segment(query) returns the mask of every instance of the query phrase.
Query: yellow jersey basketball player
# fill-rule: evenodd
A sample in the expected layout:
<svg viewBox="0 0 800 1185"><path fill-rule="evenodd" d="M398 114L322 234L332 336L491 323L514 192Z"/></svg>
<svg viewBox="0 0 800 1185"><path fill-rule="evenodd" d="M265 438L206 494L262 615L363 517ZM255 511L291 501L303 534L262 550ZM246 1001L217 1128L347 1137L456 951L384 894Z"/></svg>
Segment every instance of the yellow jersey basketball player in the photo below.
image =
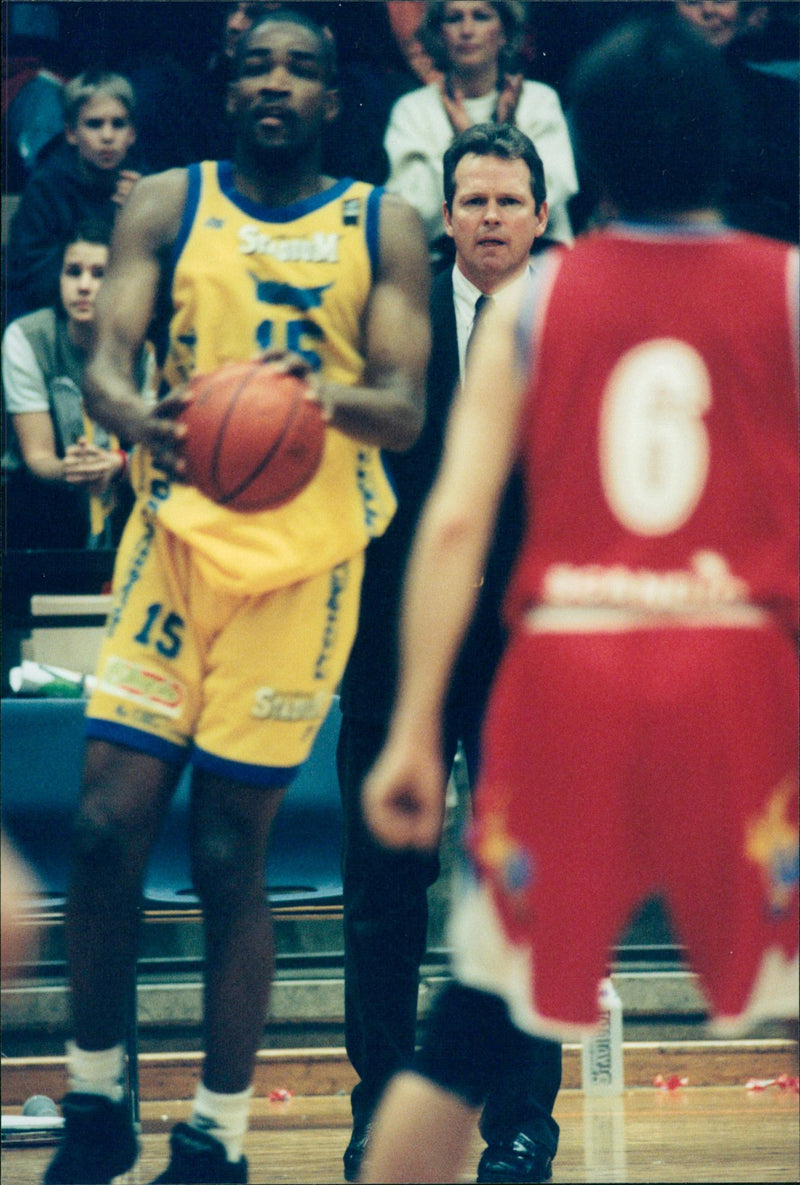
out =
<svg viewBox="0 0 800 1185"><path fill-rule="evenodd" d="M69 1045L65 1138L44 1179L51 1185L108 1180L130 1168L138 1151L122 1092L124 1007L134 969L138 905L146 860L185 761L192 762L192 868L206 922L205 1061L190 1122L172 1130L170 1163L158 1182L247 1181L243 1151L254 1058L262 1034L271 981L272 939L263 881L267 836L284 791L308 753L342 672L354 632L364 549L391 519L394 498L381 466L380 450L410 447L421 427L428 343L426 247L416 215L400 201L362 183L320 174L323 128L336 115L335 51L331 36L302 14L278 10L254 26L239 44L229 104L235 140L233 160L168 171L141 181L120 219L97 318L96 348L89 368L88 399L91 416L142 446L137 464L138 500L121 545L114 580L115 598L87 719L88 741L76 830L76 864L68 913L75 1040ZM324 460L313 481L293 502L275 510L244 514L219 507L181 480L180 429L175 420L188 378L231 360L256 358L267 351L286 352L286 365L307 371L328 419ZM167 394L154 408L144 409L133 386L133 364L154 315L166 306L161 358Z"/></svg>

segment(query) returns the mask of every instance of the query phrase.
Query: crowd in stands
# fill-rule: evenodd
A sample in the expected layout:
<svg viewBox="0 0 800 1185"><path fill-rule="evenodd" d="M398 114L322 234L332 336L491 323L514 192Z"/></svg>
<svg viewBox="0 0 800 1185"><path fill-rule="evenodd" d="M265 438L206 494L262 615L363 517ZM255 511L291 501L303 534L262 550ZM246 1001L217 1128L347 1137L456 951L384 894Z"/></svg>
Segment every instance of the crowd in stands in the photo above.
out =
<svg viewBox="0 0 800 1185"><path fill-rule="evenodd" d="M20 1L8 3L8 36L3 88L4 198L16 204L5 239L3 328L17 317L45 308L58 310L61 265L67 240L86 219L113 227L115 215L138 176L203 159L225 159L231 148L224 100L237 40L263 11L292 6L269 2L74 6ZM418 0L339 4L313 0L313 16L331 29L337 39L342 111L326 138L325 172L385 185L417 207L426 227L434 267L447 260L452 245L442 226L442 155L455 134L482 120L510 121L531 136L544 161L550 208L548 231L535 250L570 242L595 217L597 201L590 176L580 176L561 95L574 56L635 7L629 3L525 4L510 0L479 4ZM798 5L680 0L672 6L727 58L741 97L742 149L729 179L726 213L732 225L796 242L798 238ZM5 390L4 413L14 415Z"/></svg>

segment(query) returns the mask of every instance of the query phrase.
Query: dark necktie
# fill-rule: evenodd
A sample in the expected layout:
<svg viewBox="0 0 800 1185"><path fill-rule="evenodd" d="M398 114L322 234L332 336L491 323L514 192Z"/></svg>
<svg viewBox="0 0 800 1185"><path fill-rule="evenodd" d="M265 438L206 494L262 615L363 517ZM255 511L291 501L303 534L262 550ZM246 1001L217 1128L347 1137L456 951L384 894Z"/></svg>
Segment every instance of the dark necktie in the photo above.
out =
<svg viewBox="0 0 800 1185"><path fill-rule="evenodd" d="M465 366L469 357L470 351L473 344L476 329L481 318L485 313L486 308L491 305L493 298L482 293L477 298L475 302L473 321L466 347L465 356Z"/></svg>

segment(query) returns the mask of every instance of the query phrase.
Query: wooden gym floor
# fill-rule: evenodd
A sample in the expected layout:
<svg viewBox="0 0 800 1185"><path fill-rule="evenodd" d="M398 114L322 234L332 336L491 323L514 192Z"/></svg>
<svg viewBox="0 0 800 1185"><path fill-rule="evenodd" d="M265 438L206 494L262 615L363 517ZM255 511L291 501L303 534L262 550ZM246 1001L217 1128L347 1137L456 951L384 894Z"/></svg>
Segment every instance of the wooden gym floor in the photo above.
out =
<svg viewBox="0 0 800 1185"><path fill-rule="evenodd" d="M686 1087L669 1094L647 1087L628 1089L620 1099L586 1101L579 1090L562 1091L554 1111L561 1128L560 1149L554 1165L553 1185L569 1182L780 1182L800 1181L798 1145L798 1095L772 1088L756 1094L739 1087ZM341 1158L349 1136L349 1099L342 1096L298 1096L280 1104L258 1100L247 1144L251 1185L315 1185L342 1181ZM167 1132L172 1123L188 1115L189 1103L144 1103L142 1153L136 1168L117 1181L126 1185L144 1185L161 1171L167 1159ZM51 1147L4 1148L2 1159L2 1185L37 1185L53 1151ZM463 1183L473 1181L482 1142L476 1133Z"/></svg>
<svg viewBox="0 0 800 1185"><path fill-rule="evenodd" d="M565 1045L563 1086L554 1112L562 1130L552 1183L649 1182L800 1182L800 1134L797 1093L774 1084L758 1092L746 1089L748 1079L768 1081L797 1075L797 1043L793 1040L759 1040L728 1042L625 1043L626 1091L617 1099L585 1099L580 1088L580 1049ZM251 1185L325 1185L342 1182L342 1155L350 1134L349 1092L355 1079L342 1049L262 1051L257 1062L252 1122L246 1145ZM144 1055L140 1058L142 1130L142 1154L134 1170L117 1181L126 1185L146 1185L163 1169L168 1156L168 1133L173 1123L188 1117L193 1086L200 1067L196 1054ZM18 1113L24 1100L37 1092L58 1099L64 1088L64 1059L5 1059L2 1064L3 1113ZM52 1146L4 1146L0 1166L0 1185L37 1185L53 1152ZM653 1086L657 1075L688 1078L688 1085L668 1093ZM476 1132L463 1182L472 1181L483 1144ZM287 1101L270 1101L269 1092L282 1089L293 1092Z"/></svg>

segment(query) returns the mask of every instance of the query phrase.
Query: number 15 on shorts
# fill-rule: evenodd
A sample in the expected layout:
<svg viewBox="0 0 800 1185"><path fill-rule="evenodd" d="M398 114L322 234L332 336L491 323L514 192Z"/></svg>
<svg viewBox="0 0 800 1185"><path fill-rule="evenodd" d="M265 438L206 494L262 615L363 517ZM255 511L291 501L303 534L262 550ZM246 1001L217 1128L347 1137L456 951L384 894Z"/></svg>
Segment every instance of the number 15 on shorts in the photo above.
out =
<svg viewBox="0 0 800 1185"><path fill-rule="evenodd" d="M165 659L175 659L181 651L184 620L173 611L166 611L161 603L153 603L148 606L142 627L134 638L137 643L153 649Z"/></svg>

